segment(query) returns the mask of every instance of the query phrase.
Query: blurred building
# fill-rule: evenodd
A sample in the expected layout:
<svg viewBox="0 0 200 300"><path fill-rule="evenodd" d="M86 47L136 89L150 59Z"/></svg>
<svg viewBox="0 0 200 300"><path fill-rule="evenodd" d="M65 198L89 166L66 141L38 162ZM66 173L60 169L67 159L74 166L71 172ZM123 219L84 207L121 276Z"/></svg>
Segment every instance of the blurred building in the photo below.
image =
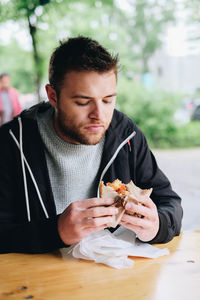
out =
<svg viewBox="0 0 200 300"><path fill-rule="evenodd" d="M200 35L199 37L200 29L200 24L196 23L192 23L188 24L187 14L187 10L181 9L177 15L177 23L173 25L168 26L162 38L163 42L163 47L159 50L154 55L149 63L150 69L155 77L156 81L160 86L166 90L172 91L176 91L191 94L193 94L197 88L200 88Z"/></svg>
<svg viewBox="0 0 200 300"><path fill-rule="evenodd" d="M152 58L149 63L150 70L154 76L157 85L166 90L171 91L175 91L192 94L198 88L200 88L200 55L173 56L168 55L162 50L156 53Z"/></svg>

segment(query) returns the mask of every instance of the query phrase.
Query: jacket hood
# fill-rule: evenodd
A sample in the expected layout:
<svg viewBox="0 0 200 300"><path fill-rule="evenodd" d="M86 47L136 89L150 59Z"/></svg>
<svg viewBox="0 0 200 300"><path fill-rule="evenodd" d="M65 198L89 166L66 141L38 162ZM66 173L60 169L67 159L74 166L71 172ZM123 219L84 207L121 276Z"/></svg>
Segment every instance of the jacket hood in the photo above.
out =
<svg viewBox="0 0 200 300"><path fill-rule="evenodd" d="M21 114L20 115L21 118L24 119L29 119L37 121L36 120L38 112L42 112L45 111L51 107L50 103L48 101L46 102L44 101L40 103L30 107L30 108L23 110Z"/></svg>

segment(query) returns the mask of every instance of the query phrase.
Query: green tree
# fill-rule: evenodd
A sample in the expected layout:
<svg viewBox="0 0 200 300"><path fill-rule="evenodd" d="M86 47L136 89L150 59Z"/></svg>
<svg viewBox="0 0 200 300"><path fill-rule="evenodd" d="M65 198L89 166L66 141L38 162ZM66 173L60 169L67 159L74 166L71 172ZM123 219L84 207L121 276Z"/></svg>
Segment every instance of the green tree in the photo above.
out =
<svg viewBox="0 0 200 300"><path fill-rule="evenodd" d="M188 40L193 43L190 45L197 48L199 48L200 34L200 1L198 0L192 0L188 1L184 0L184 6L183 8L186 12L187 10L187 17L186 22L193 26L190 29L190 35L188 36Z"/></svg>
<svg viewBox="0 0 200 300"><path fill-rule="evenodd" d="M42 44L42 40L38 39L39 33L40 23L44 20L48 19L47 15L52 11L58 10L61 15L68 13L68 6L72 3L77 2L81 4L81 1L67 0L69 1L57 0L15 0L13 1L9 0L5 2L4 0L0 0L0 12L1 22L4 22L8 20L26 20L29 31L31 37L33 49L33 55L35 71L35 83L39 101L41 100L40 91L44 68L43 66L44 62L44 55L39 50L39 44ZM84 2L91 4L91 7L96 5L96 0L89 0ZM106 3L106 5L113 5L113 0L105 0L100 3ZM52 18L51 20L47 20L52 23ZM54 26L57 25L53 22Z"/></svg>
<svg viewBox="0 0 200 300"><path fill-rule="evenodd" d="M41 16L43 12L43 6L49 2L49 0L17 0L13 1L7 1L6 3L3 1L0 2L1 19L2 21L13 20L17 20L26 19L28 27L32 42L33 50L33 54L35 73L35 80L36 88L38 96L38 100L40 101L40 89L42 77L42 70L43 72L42 63L42 59L38 50L38 41L37 37L38 23Z"/></svg>
<svg viewBox="0 0 200 300"><path fill-rule="evenodd" d="M0 0L0 9L1 20L4 21L13 19L19 22L19 20L26 20L32 40L35 65L35 81L37 84L37 91L39 92L42 81L46 72L50 54L55 46L57 40L80 34L86 35L96 39L112 52L118 52L120 55L121 73L130 76L133 74L140 74L148 70L148 60L154 53L161 44L161 39L160 34L164 28L165 23L172 18L172 7L173 0L164 0L130 1L130 11L126 12L116 6L113 0L98 1L94 0L77 1L73 0L64 1L60 0L43 1L39 0L17 0L13 1L9 0ZM43 25L47 26L45 30Z"/></svg>
<svg viewBox="0 0 200 300"><path fill-rule="evenodd" d="M149 72L148 62L158 48L162 45L162 36L166 27L167 23L168 23L174 20L174 13L176 5L176 0L139 0L131 1L133 0L128 0L129 6L130 8L126 15L127 22L123 21L124 17L124 13L120 15L121 23L126 24L128 33L130 37L129 42L129 47L132 51L133 58L139 61L140 65L141 73Z"/></svg>
<svg viewBox="0 0 200 300"><path fill-rule="evenodd" d="M35 90L35 81L34 74L32 71L34 67L33 64L32 56L31 52L28 52L20 48L16 40L15 39L10 41L9 46L3 46L3 44L0 48L0 68L1 72L5 72L5 71L10 74L11 74L12 84L15 87L21 92L19 93L33 93ZM26 61L26 63L23 62Z"/></svg>
<svg viewBox="0 0 200 300"><path fill-rule="evenodd" d="M200 1L198 0L192 0L188 1L184 0L184 8L187 9L188 17L189 15L189 20L195 22L199 24L200 20Z"/></svg>

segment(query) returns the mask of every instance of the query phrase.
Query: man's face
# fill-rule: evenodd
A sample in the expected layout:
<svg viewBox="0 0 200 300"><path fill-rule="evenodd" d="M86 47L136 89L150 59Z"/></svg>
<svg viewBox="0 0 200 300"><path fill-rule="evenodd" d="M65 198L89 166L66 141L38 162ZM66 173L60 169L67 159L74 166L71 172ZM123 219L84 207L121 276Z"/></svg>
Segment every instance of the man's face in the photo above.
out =
<svg viewBox="0 0 200 300"><path fill-rule="evenodd" d="M10 76L6 75L2 77L0 81L0 85L2 89L8 89L10 86Z"/></svg>
<svg viewBox="0 0 200 300"><path fill-rule="evenodd" d="M116 76L113 70L103 73L99 73L92 71L72 71L67 73L64 79L60 93L59 99L57 99L53 103L49 96L50 103L55 107L55 120L54 124L57 134L64 140L71 143L92 145L96 144L101 140L109 126L112 118L116 100ZM47 92L49 97L48 89L47 87Z"/></svg>

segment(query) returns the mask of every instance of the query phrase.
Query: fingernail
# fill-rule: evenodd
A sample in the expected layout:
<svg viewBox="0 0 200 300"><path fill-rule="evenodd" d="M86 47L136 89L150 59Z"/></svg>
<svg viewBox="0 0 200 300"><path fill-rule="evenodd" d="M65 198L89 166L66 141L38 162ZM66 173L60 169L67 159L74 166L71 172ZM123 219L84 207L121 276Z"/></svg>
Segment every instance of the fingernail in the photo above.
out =
<svg viewBox="0 0 200 300"><path fill-rule="evenodd" d="M115 208L115 212L118 213L118 208Z"/></svg>

